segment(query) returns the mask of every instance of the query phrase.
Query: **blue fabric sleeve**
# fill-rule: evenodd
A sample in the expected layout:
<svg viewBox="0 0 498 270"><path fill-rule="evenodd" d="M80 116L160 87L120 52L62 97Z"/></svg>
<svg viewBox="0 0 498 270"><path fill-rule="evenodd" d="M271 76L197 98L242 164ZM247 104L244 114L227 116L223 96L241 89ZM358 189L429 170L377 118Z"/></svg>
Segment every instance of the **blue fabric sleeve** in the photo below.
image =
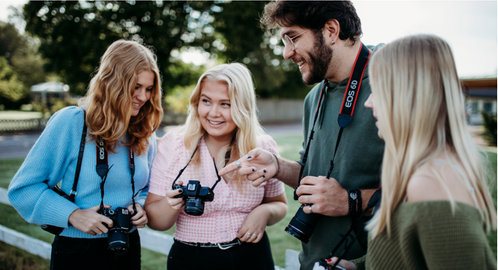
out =
<svg viewBox="0 0 498 270"><path fill-rule="evenodd" d="M146 185L147 187L142 190L137 196L135 200L135 202L141 204L143 208L147 196L148 194L150 184L151 170L154 159L157 153L157 141L154 136L155 132L154 135L149 138L149 145L147 154L148 164L148 176Z"/></svg>
<svg viewBox="0 0 498 270"><path fill-rule="evenodd" d="M31 223L53 225L67 228L69 215L78 208L75 204L60 196L50 189L64 178L73 180L74 176L65 175L68 166L76 166L83 125L83 109L76 107L67 107L54 114L47 124L45 129L31 150L20 168L9 185L8 196L11 203L25 220ZM48 179L48 183L43 182Z"/></svg>

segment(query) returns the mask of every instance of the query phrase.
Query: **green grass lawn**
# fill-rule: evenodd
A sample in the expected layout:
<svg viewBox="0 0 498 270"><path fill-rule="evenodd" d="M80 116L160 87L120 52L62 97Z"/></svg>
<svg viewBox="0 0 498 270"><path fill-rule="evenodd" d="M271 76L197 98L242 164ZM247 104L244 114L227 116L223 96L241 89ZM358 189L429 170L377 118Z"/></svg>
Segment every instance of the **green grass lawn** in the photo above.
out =
<svg viewBox="0 0 498 270"><path fill-rule="evenodd" d="M293 200L293 190L286 186L286 193L288 200L288 212L285 218L276 224L267 228L266 230L270 239L274 260L277 266L285 267L285 249L301 250L300 241L286 233L284 229L292 218L299 207L299 203ZM2 243L0 246L0 269L48 269L48 261L22 251L16 248ZM25 222L12 207L6 205L0 204L0 224L31 236L38 239L51 243L53 239L52 235L43 231L38 226ZM292 136L275 136L279 152L283 157L293 160L297 160L299 156L298 152L301 148L302 136L296 135ZM16 159L0 159L0 187L7 188L10 181L22 163L23 158ZM142 269L147 270L166 269L166 256L143 248L142 253ZM491 163L490 180L492 184L491 192L496 203L496 168L497 160L496 147L495 150L488 152L489 165ZM488 236L490 245L496 257L497 235L495 231ZM18 264L26 264L26 268L17 268ZM174 227L164 233L173 234Z"/></svg>

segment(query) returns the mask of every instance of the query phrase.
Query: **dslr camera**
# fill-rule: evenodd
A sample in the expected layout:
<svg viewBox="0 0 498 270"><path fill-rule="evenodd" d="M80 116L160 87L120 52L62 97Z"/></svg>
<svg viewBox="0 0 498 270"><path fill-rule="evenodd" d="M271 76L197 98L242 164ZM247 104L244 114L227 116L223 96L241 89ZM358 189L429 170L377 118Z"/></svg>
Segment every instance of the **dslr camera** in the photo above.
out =
<svg viewBox="0 0 498 270"><path fill-rule="evenodd" d="M182 198L185 202L185 213L194 216L201 216L204 212L205 207L204 202L208 201L213 201L214 197L214 194L211 188L207 187L202 187L199 180L190 180L186 186L177 185L175 184L173 188L174 190L178 189L182 189L184 191L180 194L175 196L175 198Z"/></svg>
<svg viewBox="0 0 498 270"><path fill-rule="evenodd" d="M113 227L109 228L108 235L108 250L115 252L118 255L122 255L128 250L129 246L129 232L133 226L131 222L131 215L126 207L119 207L114 210L112 209L102 208L99 212L103 215L109 218L113 221Z"/></svg>
<svg viewBox="0 0 498 270"><path fill-rule="evenodd" d="M304 204L306 205L301 205L295 215L292 219L289 224L285 229L285 231L303 242L308 243L310 238L313 233L315 228L319 221L322 216L314 213L308 214L304 212L303 208L310 205Z"/></svg>

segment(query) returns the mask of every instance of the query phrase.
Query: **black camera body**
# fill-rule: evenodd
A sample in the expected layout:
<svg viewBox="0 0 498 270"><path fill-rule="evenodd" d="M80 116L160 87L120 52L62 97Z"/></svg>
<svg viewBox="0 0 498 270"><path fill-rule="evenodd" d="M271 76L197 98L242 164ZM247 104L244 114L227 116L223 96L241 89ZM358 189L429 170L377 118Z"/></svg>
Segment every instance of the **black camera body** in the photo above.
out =
<svg viewBox="0 0 498 270"><path fill-rule="evenodd" d="M214 201L214 194L211 188L207 187L202 187L199 180L190 180L186 186L174 185L173 190L180 189L184 191L180 194L175 196L175 198L182 198L185 202L185 213L194 216L201 216L204 212L205 207L204 202Z"/></svg>
<svg viewBox="0 0 498 270"><path fill-rule="evenodd" d="M322 216L314 213L306 214L303 209L304 207L309 206L305 204L300 207L292 219L289 224L285 229L285 231L305 243L308 243L310 238L313 233L315 228L319 221Z"/></svg>
<svg viewBox="0 0 498 270"><path fill-rule="evenodd" d="M128 250L129 246L129 232L133 226L131 220L131 215L126 207L119 207L113 210L105 208L101 209L100 214L101 214L109 218L113 221L113 227L109 228L108 235L108 250L112 251L119 255L123 254Z"/></svg>

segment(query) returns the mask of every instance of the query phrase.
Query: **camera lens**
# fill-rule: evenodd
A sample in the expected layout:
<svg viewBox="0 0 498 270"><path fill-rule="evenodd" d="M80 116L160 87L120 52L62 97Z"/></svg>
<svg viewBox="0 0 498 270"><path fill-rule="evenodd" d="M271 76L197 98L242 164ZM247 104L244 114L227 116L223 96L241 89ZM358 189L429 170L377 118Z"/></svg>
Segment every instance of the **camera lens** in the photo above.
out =
<svg viewBox="0 0 498 270"><path fill-rule="evenodd" d="M321 217L321 215L310 213L312 214L306 214L303 209L305 205L301 205L301 206L298 210L295 215L292 219L289 224L285 229L285 231L303 242L308 243L310 238L313 233L315 228L319 221Z"/></svg>
<svg viewBox="0 0 498 270"><path fill-rule="evenodd" d="M127 230L113 228L109 230L108 237L108 250L115 252L118 255L123 255L128 250L129 246L129 235Z"/></svg>
<svg viewBox="0 0 498 270"><path fill-rule="evenodd" d="M203 214L204 210L204 202L199 198L189 198L186 200L185 207L185 213L194 216L200 216Z"/></svg>

